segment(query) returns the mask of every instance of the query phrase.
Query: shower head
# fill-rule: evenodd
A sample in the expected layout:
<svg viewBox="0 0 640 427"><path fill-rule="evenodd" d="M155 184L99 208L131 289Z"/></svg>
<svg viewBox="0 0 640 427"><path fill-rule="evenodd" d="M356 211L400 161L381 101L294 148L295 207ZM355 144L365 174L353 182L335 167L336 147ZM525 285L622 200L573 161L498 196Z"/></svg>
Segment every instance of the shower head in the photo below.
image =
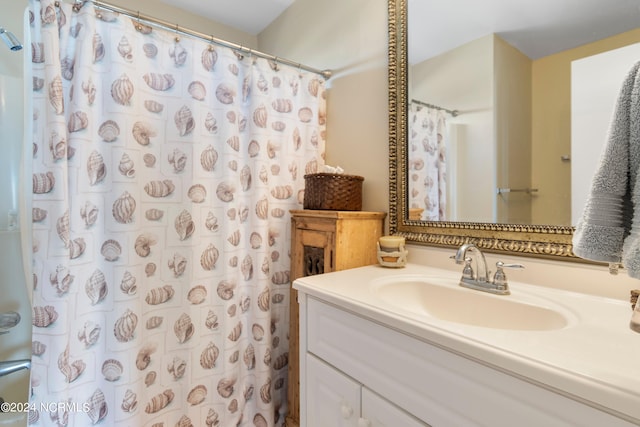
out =
<svg viewBox="0 0 640 427"><path fill-rule="evenodd" d="M23 47L21 43L13 33L4 29L4 28L0 27L0 37L9 48L13 51L20 51Z"/></svg>

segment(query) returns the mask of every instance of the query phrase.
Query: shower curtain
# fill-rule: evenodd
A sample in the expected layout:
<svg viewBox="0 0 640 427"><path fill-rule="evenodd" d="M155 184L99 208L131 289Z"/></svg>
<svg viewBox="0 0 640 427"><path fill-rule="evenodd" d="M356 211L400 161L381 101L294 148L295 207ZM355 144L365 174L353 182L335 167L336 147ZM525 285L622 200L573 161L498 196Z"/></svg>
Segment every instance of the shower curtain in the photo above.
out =
<svg viewBox="0 0 640 427"><path fill-rule="evenodd" d="M447 221L446 214L447 190L446 163L447 141L447 123L446 112L438 109L427 107L415 102L409 102L409 150L408 154L409 192L409 207L423 209L420 219L428 221Z"/></svg>
<svg viewBox="0 0 640 427"><path fill-rule="evenodd" d="M289 210L301 208L305 174L314 172L323 164L325 111L324 82L320 77L163 30L86 3L78 12L64 2L30 0L33 78L33 242L34 260L32 406L30 421L33 425L220 426L242 425L263 426L281 425L286 411L286 366L288 362L288 316L290 244Z"/></svg>

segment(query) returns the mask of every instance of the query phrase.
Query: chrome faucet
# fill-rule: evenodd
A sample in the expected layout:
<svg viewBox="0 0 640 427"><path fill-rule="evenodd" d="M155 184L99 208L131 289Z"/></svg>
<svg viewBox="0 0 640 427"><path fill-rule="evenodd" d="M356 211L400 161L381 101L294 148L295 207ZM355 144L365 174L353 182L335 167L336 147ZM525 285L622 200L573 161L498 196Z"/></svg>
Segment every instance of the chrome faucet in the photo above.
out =
<svg viewBox="0 0 640 427"><path fill-rule="evenodd" d="M24 369L31 369L31 359L20 359L16 360L0 362L0 377L2 377Z"/></svg>
<svg viewBox="0 0 640 427"><path fill-rule="evenodd" d="M520 264L505 264L499 260L496 264L497 269L492 281L489 277L490 273L487 267L486 258L480 249L474 243L467 243L462 245L452 257L457 264L464 264L463 274L459 282L460 286L500 295L509 295L510 293L504 268L525 268ZM469 255L475 254L475 271L471 264L473 260Z"/></svg>

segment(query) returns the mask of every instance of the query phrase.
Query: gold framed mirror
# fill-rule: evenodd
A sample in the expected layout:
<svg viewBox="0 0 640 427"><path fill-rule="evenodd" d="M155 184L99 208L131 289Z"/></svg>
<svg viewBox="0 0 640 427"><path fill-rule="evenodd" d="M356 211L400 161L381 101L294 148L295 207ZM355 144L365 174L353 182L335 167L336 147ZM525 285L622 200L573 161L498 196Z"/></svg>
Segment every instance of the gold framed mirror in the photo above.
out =
<svg viewBox="0 0 640 427"><path fill-rule="evenodd" d="M420 244L443 247L457 247L466 242L472 242L483 249L494 252L558 259L568 261L582 261L572 253L572 238L574 227L566 226L437 221L425 221L409 219L408 194L408 109L409 101L407 0L388 0L389 17L388 22L389 44L389 212L389 233L403 236L410 242Z"/></svg>

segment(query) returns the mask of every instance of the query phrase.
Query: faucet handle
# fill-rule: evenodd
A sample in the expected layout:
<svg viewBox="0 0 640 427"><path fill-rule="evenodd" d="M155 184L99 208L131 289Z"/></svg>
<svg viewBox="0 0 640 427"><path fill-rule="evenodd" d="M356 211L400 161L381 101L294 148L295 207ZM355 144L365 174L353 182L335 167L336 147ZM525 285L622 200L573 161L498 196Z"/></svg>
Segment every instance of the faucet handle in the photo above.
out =
<svg viewBox="0 0 640 427"><path fill-rule="evenodd" d="M506 268L523 269L525 268L524 265L516 263L510 264L506 264L501 261L497 261L499 262L496 262L496 267L499 269Z"/></svg>
<svg viewBox="0 0 640 427"><path fill-rule="evenodd" d="M496 288L506 291L508 290L508 286L507 277L504 272L504 268L523 269L525 265L519 264L506 264L499 260L496 264L496 271L494 275L493 281Z"/></svg>

